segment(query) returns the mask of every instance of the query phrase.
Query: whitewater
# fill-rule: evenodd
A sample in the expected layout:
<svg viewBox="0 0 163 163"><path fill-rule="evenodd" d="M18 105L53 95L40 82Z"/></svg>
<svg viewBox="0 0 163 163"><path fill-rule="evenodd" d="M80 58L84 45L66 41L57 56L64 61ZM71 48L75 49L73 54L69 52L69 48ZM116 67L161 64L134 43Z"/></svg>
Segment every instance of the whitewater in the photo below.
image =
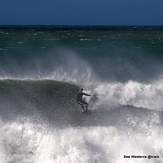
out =
<svg viewBox="0 0 163 163"><path fill-rule="evenodd" d="M85 31L62 31L58 34L53 31L48 33L44 32L26 31L22 33L10 31L1 33L2 42L8 37L3 49L8 48L9 53L1 49L0 93L0 163L138 163L159 163L163 162L163 134L162 129L163 121L162 117L163 113L163 102L162 65L159 56L157 60L153 56L146 59L147 51L137 48L137 45L131 47L138 49L137 52L142 52L140 56L135 57L135 52L131 58L132 50L126 50L128 37L132 39L137 36L142 36L137 33L128 33L124 34L115 32L90 33ZM86 92L96 96L97 100L89 108L91 113L85 114L81 113L81 108L76 102L76 96L80 88L84 88ZM115 52L117 56L109 54L102 55L96 54L87 58L82 53L98 51L102 52L97 45L101 46L106 54L108 38L105 37L110 37L110 44L112 43L111 53ZM49 41L45 46L51 43L52 48L42 52L43 46L39 41L45 39ZM37 53L27 57L25 53L33 51L35 46L41 48L39 56ZM147 156L147 158L124 158L131 155L140 156ZM8 41L8 39L20 34L16 41ZM70 39L78 37L77 45ZM39 45L30 42L31 36ZM126 39L125 43L120 40L116 36ZM74 48L66 47L67 44L71 44ZM66 43L67 38L72 43ZM23 53L23 58L17 52ZM117 53L118 47L121 47L118 54ZM90 102L92 98L85 99ZM28 35L30 35L28 39L24 37ZM57 44L57 49L53 46ZM88 47L85 52L86 45ZM157 158L151 157L157 156Z"/></svg>

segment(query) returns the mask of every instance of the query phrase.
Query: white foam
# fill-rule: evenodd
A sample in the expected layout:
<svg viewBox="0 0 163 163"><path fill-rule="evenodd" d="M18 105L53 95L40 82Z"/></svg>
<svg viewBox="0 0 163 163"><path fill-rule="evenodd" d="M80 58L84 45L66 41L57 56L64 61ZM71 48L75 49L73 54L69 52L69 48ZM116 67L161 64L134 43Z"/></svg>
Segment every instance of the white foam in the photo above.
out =
<svg viewBox="0 0 163 163"><path fill-rule="evenodd" d="M117 83L119 82L111 83L99 83L99 85L93 91L99 95L100 103L114 105L131 105L137 107L149 108L150 109L158 110L162 111L163 101L163 86L161 83L161 81L156 83L157 82L149 83L142 83L134 81L128 81L124 83Z"/></svg>
<svg viewBox="0 0 163 163"><path fill-rule="evenodd" d="M78 127L74 128L70 127L63 129L51 129L47 127L40 126L26 121L22 123L18 122L5 123L5 124L1 122L0 134L1 132L0 147L1 151L0 152L0 162L4 163L11 162L32 163L30 162L41 163L62 163L60 162L69 163L93 163L97 162L108 163L124 163L122 162L131 163L145 163L149 161L148 159L123 159L124 155L158 155L161 157L163 156L162 150L163 142L162 138L163 134L161 131L161 127L144 128L144 130L138 130L136 131L131 128L119 128L116 126L108 126L104 127L100 126L92 127ZM155 163L156 159L151 159L150 162ZM156 160L162 162L163 160L162 158Z"/></svg>

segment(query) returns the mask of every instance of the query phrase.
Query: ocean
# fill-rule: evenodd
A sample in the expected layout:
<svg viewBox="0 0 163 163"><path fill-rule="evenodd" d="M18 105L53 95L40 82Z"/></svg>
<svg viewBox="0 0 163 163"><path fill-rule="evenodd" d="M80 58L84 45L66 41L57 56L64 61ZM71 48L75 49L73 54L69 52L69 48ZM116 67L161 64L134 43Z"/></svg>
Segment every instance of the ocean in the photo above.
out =
<svg viewBox="0 0 163 163"><path fill-rule="evenodd" d="M56 27L50 26L1 26L0 31L0 142L0 163L138 163L159 163L163 162L163 86L163 27L68 27L60 26ZM90 104L89 107L90 112L86 113L81 113L81 107L76 101L76 96L80 88L84 88L85 91L93 96L84 99ZM96 100L92 102L94 96L96 96Z"/></svg>

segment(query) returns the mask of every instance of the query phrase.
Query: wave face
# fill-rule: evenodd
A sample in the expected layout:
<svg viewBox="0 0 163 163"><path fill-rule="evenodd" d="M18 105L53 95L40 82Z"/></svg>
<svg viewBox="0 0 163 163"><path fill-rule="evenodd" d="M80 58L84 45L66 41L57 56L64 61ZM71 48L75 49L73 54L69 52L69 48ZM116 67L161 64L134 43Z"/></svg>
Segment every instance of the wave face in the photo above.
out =
<svg viewBox="0 0 163 163"><path fill-rule="evenodd" d="M162 138L163 134L162 130L163 120L162 116L163 96L162 73L162 50L163 32L155 30L145 31L141 31L100 30L96 31L72 30L44 31L32 29L28 30L1 30L0 31L0 135L0 163L124 163L134 163L138 162L145 163L149 161L153 163L163 162L163 157L162 149L163 143ZM82 114L80 106L76 102L76 95L81 87L94 96L85 99L90 103L89 107L90 111L88 114ZM128 155L147 156L149 155L160 156L156 159L141 158L130 159L124 158L124 155ZM97 99L93 102L93 97Z"/></svg>

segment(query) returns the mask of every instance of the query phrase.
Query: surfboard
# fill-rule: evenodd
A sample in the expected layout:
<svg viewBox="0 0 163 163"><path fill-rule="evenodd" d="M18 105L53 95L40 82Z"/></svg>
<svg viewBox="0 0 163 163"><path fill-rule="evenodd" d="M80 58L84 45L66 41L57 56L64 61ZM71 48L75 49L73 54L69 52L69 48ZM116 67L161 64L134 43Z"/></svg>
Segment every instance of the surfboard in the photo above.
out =
<svg viewBox="0 0 163 163"><path fill-rule="evenodd" d="M84 114L90 114L92 112L89 110L85 111L81 112Z"/></svg>

